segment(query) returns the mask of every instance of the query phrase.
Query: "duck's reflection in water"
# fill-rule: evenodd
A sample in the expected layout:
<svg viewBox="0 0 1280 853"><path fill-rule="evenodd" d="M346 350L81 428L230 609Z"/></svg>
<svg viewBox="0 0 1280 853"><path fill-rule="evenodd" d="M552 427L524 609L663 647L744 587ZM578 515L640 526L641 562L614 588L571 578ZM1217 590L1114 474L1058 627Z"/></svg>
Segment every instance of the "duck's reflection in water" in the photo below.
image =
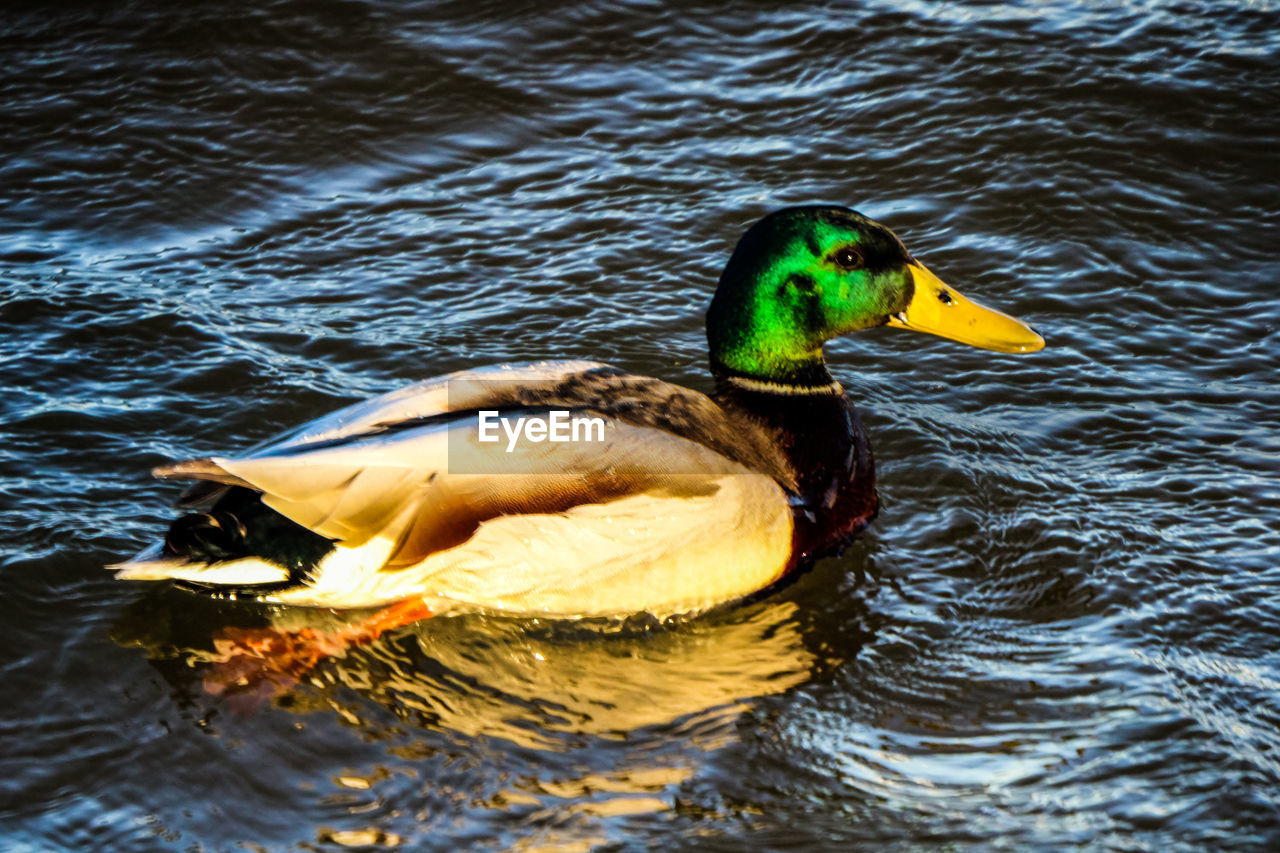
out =
<svg viewBox="0 0 1280 853"><path fill-rule="evenodd" d="M758 603L665 624L639 616L624 621L517 619L478 614L426 618L402 626L369 626L368 615L295 608L254 611L243 605L202 602L193 609L193 596L166 590L139 600L119 621L113 635L120 644L143 646L176 689L223 698L242 711L266 699L283 708L297 703L278 701L300 682L315 692L340 684L424 724L472 735L498 736L538 746L538 731L601 734L664 723L708 708L732 709L754 697L781 692L807 678L816 656L806 647L794 602Z"/></svg>
<svg viewBox="0 0 1280 853"><path fill-rule="evenodd" d="M836 662L828 645L806 637L805 616L796 603L773 598L674 623L553 621L473 615L433 617L365 637L362 617L299 609L258 612L267 625L226 627L229 615L249 613L244 606L206 604L190 619L191 597L168 591L141 600L117 625L117 642L142 645L184 700L209 706L337 713L346 726L373 729L386 724L385 708L409 726L386 750L407 766L431 760L440 750L439 732L462 754L474 749L488 779L473 786L487 808L522 814L522 820L558 826L557 834L538 836L549 844L590 839L598 820L674 808L674 792L697 769L701 757L738 738L737 720L758 700L808 681L819 666ZM375 831L396 835L395 827L377 821ZM613 759L599 758L615 748Z"/></svg>

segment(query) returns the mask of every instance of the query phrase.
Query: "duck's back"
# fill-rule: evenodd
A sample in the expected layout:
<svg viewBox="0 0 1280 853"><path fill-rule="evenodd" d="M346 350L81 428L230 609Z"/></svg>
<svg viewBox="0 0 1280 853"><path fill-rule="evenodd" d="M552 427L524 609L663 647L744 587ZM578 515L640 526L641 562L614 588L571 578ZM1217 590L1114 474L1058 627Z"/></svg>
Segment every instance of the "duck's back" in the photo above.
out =
<svg viewBox="0 0 1280 853"><path fill-rule="evenodd" d="M195 499L222 501L247 494L330 549L315 565L283 566L269 554L228 554L224 560L193 559L172 546L144 554L119 572L122 578L171 577L214 588L229 580L242 591L280 602L335 607L367 606L418 595L439 599L439 610L454 604L520 612L589 615L648 611L665 614L702 608L749 594L773 582L792 566L794 472L768 432L739 420L700 393L597 364L561 363L458 373L386 395L314 422L241 457L194 460L159 469L159 475L200 479ZM481 442L480 415L540 422L546 435L555 412L603 421L600 441Z"/></svg>

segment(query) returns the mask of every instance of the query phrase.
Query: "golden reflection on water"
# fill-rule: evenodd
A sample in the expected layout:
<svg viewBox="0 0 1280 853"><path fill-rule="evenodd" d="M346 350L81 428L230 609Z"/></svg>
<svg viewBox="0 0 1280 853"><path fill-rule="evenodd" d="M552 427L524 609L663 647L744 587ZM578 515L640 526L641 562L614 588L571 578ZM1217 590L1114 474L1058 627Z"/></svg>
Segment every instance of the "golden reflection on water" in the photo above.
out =
<svg viewBox="0 0 1280 853"><path fill-rule="evenodd" d="M671 628L610 633L554 625L549 632L540 625L479 617L420 622L409 630L416 644L379 643L364 654L349 655L323 670L324 676L401 712L406 710L431 724L470 737L498 737L528 748L556 749L565 733L620 738L639 728L669 724L690 715L736 717L753 697L780 692L804 680L813 660L793 620L795 604L784 602L732 620L693 622ZM434 663L429 669L415 665L423 658Z"/></svg>
<svg viewBox="0 0 1280 853"><path fill-rule="evenodd" d="M530 829L513 850L588 849L610 838L604 825L612 819L666 812L675 806L678 788L696 772L703 756L737 740L736 719L759 698L784 691L809 679L816 657L801 633L796 603L782 601L753 604L677 624L648 627L510 619L475 615L429 618L325 659L256 711L335 714L348 726L382 741L391 766L329 768L311 777L315 791L345 791L356 827L318 827L315 838L334 845L401 846L404 839L384 826L360 824L361 811L386 799L382 793L407 784L433 786L417 769L440 748L440 732L467 756L502 766L514 750L560 753L617 743L624 757L612 769L575 762L522 774L492 773L470 807L506 813ZM158 642L158 636L126 640L124 626L117 626L117 641L146 645L155 656L185 661L189 693L194 679L209 693L210 677L223 662L205 648ZM336 630L344 621L336 614L288 608L270 614L270 630L284 634ZM374 707L390 710L410 727L394 737L386 734L385 716ZM153 610L133 614L153 627L161 622ZM215 705L235 698L225 694L204 697ZM674 738L682 745L674 752L660 747Z"/></svg>

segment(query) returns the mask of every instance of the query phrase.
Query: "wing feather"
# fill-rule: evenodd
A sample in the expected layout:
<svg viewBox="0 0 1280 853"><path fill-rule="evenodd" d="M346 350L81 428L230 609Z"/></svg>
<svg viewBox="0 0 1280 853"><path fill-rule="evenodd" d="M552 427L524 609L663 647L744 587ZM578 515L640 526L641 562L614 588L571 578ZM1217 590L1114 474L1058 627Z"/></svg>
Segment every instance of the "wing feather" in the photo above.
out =
<svg viewBox="0 0 1280 853"><path fill-rule="evenodd" d="M560 361L485 367L459 371L419 382L352 405L315 420L268 441L251 450L251 454L277 453L380 431L409 422L420 421L459 411L498 407L513 400L520 390L535 387L553 387L576 375L600 369L611 369L608 365L589 361Z"/></svg>

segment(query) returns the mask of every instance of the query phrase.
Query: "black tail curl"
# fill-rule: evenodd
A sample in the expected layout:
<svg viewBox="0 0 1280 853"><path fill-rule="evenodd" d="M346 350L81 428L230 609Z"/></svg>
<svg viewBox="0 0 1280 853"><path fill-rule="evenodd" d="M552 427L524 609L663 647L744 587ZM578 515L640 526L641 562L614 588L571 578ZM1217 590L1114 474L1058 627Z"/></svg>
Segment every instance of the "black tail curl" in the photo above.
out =
<svg viewBox="0 0 1280 853"><path fill-rule="evenodd" d="M170 556L208 563L251 557L257 557L284 567L296 578L305 578L333 548L333 542L286 518L262 503L260 494L247 488L233 486L221 493L215 503L205 511L184 515L172 522L165 539L163 552Z"/></svg>
<svg viewBox="0 0 1280 853"><path fill-rule="evenodd" d="M167 554L197 561L209 562L233 559L248 556L249 552L246 542L246 528L236 516L229 512L215 510L211 512L187 514L177 519L171 524L165 538L164 549Z"/></svg>

